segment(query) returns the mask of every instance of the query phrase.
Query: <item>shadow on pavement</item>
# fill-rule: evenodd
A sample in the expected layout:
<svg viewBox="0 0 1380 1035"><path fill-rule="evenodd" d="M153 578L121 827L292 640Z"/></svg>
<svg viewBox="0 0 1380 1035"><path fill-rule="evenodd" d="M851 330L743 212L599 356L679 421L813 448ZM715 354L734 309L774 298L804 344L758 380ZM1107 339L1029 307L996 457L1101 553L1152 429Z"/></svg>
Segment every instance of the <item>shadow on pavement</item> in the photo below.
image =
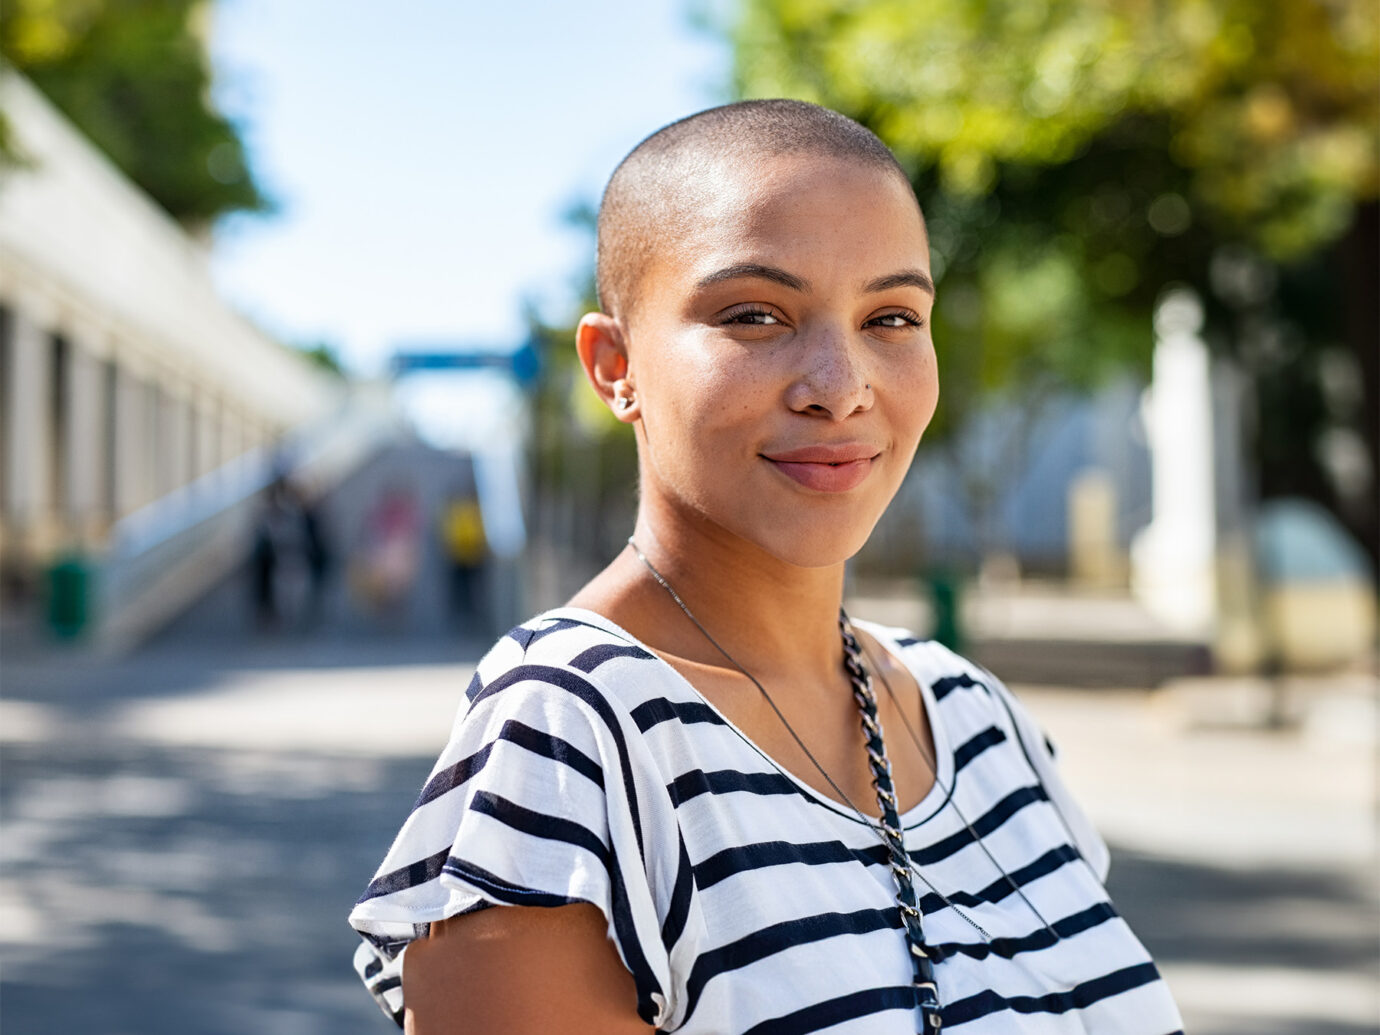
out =
<svg viewBox="0 0 1380 1035"><path fill-rule="evenodd" d="M1279 971L1301 967L1306 973L1290 987L1279 987L1262 972L1256 1001L1280 1000L1291 1003L1291 1013L1307 1015L1316 994L1307 987L1307 973L1324 972L1331 977L1354 976L1373 987L1380 969L1380 916L1374 877L1357 868L1318 870L1264 867L1246 869L1190 863L1115 848L1108 886L1116 905L1162 967L1171 970L1178 965ZM1270 1021L1253 1012L1235 1024L1232 1017L1215 1016L1213 1030L1239 1032L1243 1035L1376 1035L1380 1023L1344 1023L1317 1018Z"/></svg>
<svg viewBox="0 0 1380 1035"><path fill-rule="evenodd" d="M95 1031L103 1035L380 1033L395 1030L364 992L349 964L357 939L344 921L427 774L429 761L273 756L237 752L111 747L54 758L49 747L14 745L0 759L0 805L7 841L6 922L0 989L0 1030L33 1035Z"/></svg>

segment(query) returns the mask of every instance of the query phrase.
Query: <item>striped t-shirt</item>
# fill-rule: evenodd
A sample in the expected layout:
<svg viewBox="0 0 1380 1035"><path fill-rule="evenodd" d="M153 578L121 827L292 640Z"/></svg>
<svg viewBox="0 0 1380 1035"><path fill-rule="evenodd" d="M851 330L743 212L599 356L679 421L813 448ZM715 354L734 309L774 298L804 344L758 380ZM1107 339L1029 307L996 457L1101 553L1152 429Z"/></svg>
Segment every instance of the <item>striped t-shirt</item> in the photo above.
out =
<svg viewBox="0 0 1380 1035"><path fill-rule="evenodd" d="M875 828L776 765L674 669L618 626L588 610L563 607L508 632L478 665L446 747L380 868L349 918L364 938L355 965L386 1013L402 1023L401 970L405 946L442 918L491 906L592 903L607 917L609 935L636 983L638 1015L661 1031L700 1035L827 1032L912 1035L920 1019L886 851ZM1058 779L1047 742L1009 691L987 673L939 645L858 621L908 668L919 683L933 732L939 771L933 790L902 817L942 1006L943 1028L969 1035L1099 1033L1169 1035L1182 1027L1175 1004L1146 951L1111 905L1104 889L1107 850Z"/></svg>

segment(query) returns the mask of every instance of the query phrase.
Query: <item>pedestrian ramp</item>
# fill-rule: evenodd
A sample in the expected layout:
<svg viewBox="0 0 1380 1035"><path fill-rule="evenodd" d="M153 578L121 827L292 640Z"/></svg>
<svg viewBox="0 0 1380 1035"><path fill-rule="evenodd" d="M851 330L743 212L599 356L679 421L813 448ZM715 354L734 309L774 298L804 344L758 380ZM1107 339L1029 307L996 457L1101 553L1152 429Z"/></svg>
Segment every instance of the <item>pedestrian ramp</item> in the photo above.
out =
<svg viewBox="0 0 1380 1035"><path fill-rule="evenodd" d="M407 433L389 397L362 387L352 391L336 412L316 423L298 429L276 445L250 451L123 518L112 529L109 549L98 566L93 592L94 642L102 652L122 653L150 639L245 564L246 553L252 546L257 509L267 488L281 476L328 493Z"/></svg>
<svg viewBox="0 0 1380 1035"><path fill-rule="evenodd" d="M158 643L247 649L263 661L297 645L321 655L341 658L404 641L415 658L434 656L436 647L474 657L517 620L523 605L523 554L504 554L502 545L521 531L503 525L509 518L484 456L434 446L405 435L383 446L327 491L312 494L312 536L305 536L301 512L293 507L275 514L272 491L262 492L238 547L238 559L213 586L185 605L157 632ZM451 526L456 510L482 510L480 556L458 557ZM265 536L275 541L271 559L261 553Z"/></svg>

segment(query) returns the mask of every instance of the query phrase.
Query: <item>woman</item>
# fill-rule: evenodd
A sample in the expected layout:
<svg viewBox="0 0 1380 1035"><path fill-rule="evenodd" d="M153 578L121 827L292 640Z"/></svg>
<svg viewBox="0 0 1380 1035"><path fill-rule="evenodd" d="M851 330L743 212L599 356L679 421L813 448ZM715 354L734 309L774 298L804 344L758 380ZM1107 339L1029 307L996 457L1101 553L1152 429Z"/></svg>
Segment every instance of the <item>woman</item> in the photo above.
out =
<svg viewBox="0 0 1380 1035"><path fill-rule="evenodd" d="M1181 1022L1148 955L1105 899L1105 849L1060 784L1042 737L1000 683L943 648L841 615L844 570L898 489L938 400L929 318L933 297L924 220L904 173L874 135L841 115L795 101L763 101L720 107L663 128L637 147L613 175L600 208L598 277L602 310L581 321L576 347L592 388L637 435L641 498L630 545L568 604L508 633L480 664L445 753L351 921L366 939L356 963L382 1005L412 1032L923 1032L1173 1032Z"/></svg>

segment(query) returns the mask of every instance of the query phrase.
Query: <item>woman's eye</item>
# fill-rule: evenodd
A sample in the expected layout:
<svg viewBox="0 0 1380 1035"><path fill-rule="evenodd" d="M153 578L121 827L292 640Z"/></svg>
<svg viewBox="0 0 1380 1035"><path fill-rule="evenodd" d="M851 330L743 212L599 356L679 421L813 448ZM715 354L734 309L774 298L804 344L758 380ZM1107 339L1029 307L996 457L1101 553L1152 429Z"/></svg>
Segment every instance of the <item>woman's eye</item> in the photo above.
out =
<svg viewBox="0 0 1380 1035"><path fill-rule="evenodd" d="M756 325L760 326L776 324L781 322L770 310L759 308L752 308L735 311L729 314L724 323L746 325Z"/></svg>
<svg viewBox="0 0 1380 1035"><path fill-rule="evenodd" d="M911 326L918 327L922 322L916 314L905 312L893 312L876 317L869 321L869 325L879 326L887 328L899 328Z"/></svg>

